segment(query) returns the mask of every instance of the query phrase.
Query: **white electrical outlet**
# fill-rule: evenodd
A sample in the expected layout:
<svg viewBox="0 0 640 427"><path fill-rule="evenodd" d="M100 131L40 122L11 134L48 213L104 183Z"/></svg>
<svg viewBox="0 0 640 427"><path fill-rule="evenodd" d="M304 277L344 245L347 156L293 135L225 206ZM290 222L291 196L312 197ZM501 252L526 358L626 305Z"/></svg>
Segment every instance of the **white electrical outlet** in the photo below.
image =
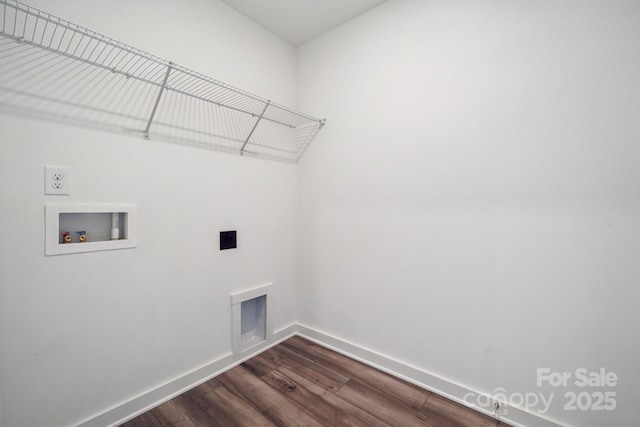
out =
<svg viewBox="0 0 640 427"><path fill-rule="evenodd" d="M68 167L45 166L45 195L70 195L70 168Z"/></svg>

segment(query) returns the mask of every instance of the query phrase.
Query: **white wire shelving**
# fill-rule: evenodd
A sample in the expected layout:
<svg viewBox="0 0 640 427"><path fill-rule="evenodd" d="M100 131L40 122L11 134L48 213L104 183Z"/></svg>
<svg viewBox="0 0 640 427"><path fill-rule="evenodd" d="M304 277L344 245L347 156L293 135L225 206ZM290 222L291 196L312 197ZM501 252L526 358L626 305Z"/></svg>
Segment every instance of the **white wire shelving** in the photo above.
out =
<svg viewBox="0 0 640 427"><path fill-rule="evenodd" d="M143 137L289 162L297 162L323 125L325 121L278 104L148 53L14 0L0 0L0 112L29 116L126 133L138 133Z"/></svg>

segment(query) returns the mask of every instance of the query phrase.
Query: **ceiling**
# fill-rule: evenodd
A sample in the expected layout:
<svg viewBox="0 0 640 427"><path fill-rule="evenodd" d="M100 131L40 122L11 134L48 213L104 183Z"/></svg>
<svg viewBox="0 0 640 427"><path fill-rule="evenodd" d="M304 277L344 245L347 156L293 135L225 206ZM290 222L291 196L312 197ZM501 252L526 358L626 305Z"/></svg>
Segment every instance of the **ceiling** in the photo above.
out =
<svg viewBox="0 0 640 427"><path fill-rule="evenodd" d="M226 4L278 36L293 46L297 47L383 3L388 0L235 0L221 0Z"/></svg>

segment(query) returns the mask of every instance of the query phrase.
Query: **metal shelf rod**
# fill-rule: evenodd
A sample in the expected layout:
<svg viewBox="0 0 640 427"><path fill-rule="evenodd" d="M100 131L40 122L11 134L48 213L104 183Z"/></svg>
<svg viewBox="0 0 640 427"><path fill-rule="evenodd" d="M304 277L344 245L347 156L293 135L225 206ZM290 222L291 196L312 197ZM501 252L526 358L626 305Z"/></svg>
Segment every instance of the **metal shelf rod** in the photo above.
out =
<svg viewBox="0 0 640 427"><path fill-rule="evenodd" d="M150 116L145 129L143 133L144 139L149 140L149 130L158 107L161 98L166 86L166 84L172 69L173 63L169 61L163 83L160 88L156 99Z"/></svg>
<svg viewBox="0 0 640 427"><path fill-rule="evenodd" d="M255 132L256 128L263 117L266 111L270 104L270 101L267 101L267 102L259 117L257 119L253 127L250 132L241 148L240 152L243 153L247 144L249 141L254 132Z"/></svg>

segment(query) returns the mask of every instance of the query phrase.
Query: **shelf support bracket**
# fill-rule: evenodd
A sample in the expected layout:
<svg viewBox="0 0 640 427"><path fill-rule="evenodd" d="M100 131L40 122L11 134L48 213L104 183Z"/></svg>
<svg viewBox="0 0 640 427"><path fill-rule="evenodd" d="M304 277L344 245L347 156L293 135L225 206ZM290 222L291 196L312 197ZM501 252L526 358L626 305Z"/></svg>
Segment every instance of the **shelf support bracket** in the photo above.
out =
<svg viewBox="0 0 640 427"><path fill-rule="evenodd" d="M263 118L265 113L271 102L269 99L266 104L260 115L256 121L254 125L246 139L243 144L240 150L240 154L243 155L245 147L249 141L249 140L253 134L259 123L262 119Z"/></svg>
<svg viewBox="0 0 640 427"><path fill-rule="evenodd" d="M143 133L144 140L149 140L149 130L155 115L162 95L166 87L169 76L174 64L173 62L169 62L165 76L162 84L160 88L156 99L149 119L146 127Z"/></svg>

